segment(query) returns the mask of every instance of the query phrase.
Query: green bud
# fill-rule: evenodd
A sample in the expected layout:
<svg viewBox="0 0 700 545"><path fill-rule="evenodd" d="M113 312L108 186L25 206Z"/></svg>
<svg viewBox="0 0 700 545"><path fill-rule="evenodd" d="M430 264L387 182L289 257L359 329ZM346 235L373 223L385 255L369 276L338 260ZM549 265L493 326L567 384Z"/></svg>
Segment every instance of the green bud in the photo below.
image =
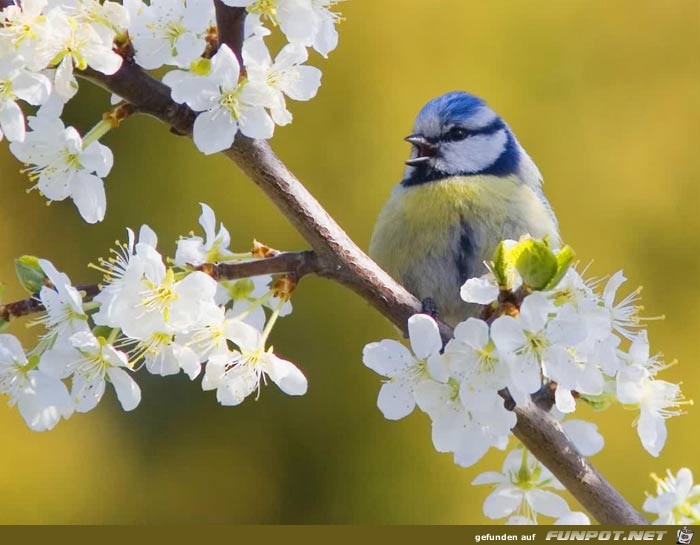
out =
<svg viewBox="0 0 700 545"><path fill-rule="evenodd" d="M35 355L31 355L28 359L28 363L23 368L27 371L37 368L40 362L40 355L36 354Z"/></svg>
<svg viewBox="0 0 700 545"><path fill-rule="evenodd" d="M253 281L249 278L244 278L238 280L234 282L228 283L227 288L230 296L232 300L241 300L249 297L253 291L255 287Z"/></svg>
<svg viewBox="0 0 700 545"><path fill-rule="evenodd" d="M509 261L511 261L521 276L525 285L534 290L541 290L545 288L556 275L558 268L557 259L546 240L526 239L519 242L509 253Z"/></svg>
<svg viewBox="0 0 700 545"><path fill-rule="evenodd" d="M609 394L605 393L598 395L594 396L590 395L582 395L578 398L583 401L590 406L596 411L602 411L608 409L612 405L614 401L614 397Z"/></svg>
<svg viewBox="0 0 700 545"><path fill-rule="evenodd" d="M510 283L509 279L511 275L509 273L509 268L506 256L505 242L501 242L497 247L494 255L492 271L500 288L505 289L510 288Z"/></svg>
<svg viewBox="0 0 700 545"><path fill-rule="evenodd" d="M556 256L557 264L557 270L553 278L549 282L545 288L547 290L555 288L564 276L571 266L575 257L575 253L571 246L565 245Z"/></svg>
<svg viewBox="0 0 700 545"><path fill-rule="evenodd" d="M39 292L44 285L46 276L39 264L38 257L26 255L15 260L15 267L17 278L24 289L31 294L35 294Z"/></svg>
<svg viewBox="0 0 700 545"><path fill-rule="evenodd" d="M112 328L107 326L97 326L92 329L92 331L93 335L97 338L108 338L112 332Z"/></svg>

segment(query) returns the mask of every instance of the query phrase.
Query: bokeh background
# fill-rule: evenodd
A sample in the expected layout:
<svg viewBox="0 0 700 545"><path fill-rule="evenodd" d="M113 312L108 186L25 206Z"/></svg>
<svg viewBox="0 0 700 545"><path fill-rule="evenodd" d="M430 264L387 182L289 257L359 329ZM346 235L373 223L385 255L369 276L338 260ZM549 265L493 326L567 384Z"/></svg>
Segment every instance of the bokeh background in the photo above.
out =
<svg viewBox="0 0 700 545"><path fill-rule="evenodd" d="M345 16L339 47L328 62L313 58L325 73L318 99L293 106L296 122L277 132L273 144L279 154L359 244L366 248L375 216L401 174L409 146L402 141L422 103L448 90L465 89L483 96L506 118L545 175L545 189L560 219L563 235L597 276L624 268L632 287L644 285L645 315L667 317L649 326L653 349L681 362L665 373L693 398L700 385L697 343L699 330L700 204L700 4L696 0L652 1L571 0L555 2L436 0L354 0L338 6ZM143 402L134 413L121 413L111 390L94 413L76 416L45 435L29 432L15 409L0 405L0 523L486 523L480 507L489 490L468 485L480 471L500 468L503 456L496 451L474 468L462 469L432 450L428 420L418 413L400 422L385 422L374 404L380 380L360 363L363 344L395 333L368 305L340 287L314 278L304 281L294 298L295 312L273 332L277 350L300 365L309 377L310 391L304 398L287 398L271 387L239 408L223 408L183 376L162 379L142 375ZM265 198L223 157L203 157L188 140L175 137L154 120L135 117L105 139L116 155L116 166L107 181L108 215L100 226L84 225L70 202L46 206L38 193L25 194L29 184L4 144L0 147L0 278L7 286L7 300L23 296L13 277L13 258L26 252L51 259L77 282L98 280L84 265L105 253L126 227L149 223L159 233L163 250L172 252L176 238L197 227L198 202L210 203L232 232L236 248L246 249L254 237L279 249L302 249L304 242ZM700 476L698 411L669 421L670 438L660 460L650 457L639 444L629 411L614 409L595 418L606 438L606 449L593 460L637 507L653 486L648 473L688 465ZM85 131L102 114L108 96L86 86L68 110L67 120ZM29 345L36 333L17 323L12 330Z"/></svg>

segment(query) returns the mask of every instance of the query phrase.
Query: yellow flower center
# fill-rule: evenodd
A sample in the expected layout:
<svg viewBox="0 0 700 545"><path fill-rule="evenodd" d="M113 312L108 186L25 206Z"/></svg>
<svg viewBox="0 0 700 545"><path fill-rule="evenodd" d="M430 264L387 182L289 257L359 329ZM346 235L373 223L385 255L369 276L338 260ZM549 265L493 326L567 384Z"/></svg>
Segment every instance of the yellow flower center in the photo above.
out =
<svg viewBox="0 0 700 545"><path fill-rule="evenodd" d="M277 0L257 0L246 9L249 13L258 15L269 20L272 24L277 25Z"/></svg>

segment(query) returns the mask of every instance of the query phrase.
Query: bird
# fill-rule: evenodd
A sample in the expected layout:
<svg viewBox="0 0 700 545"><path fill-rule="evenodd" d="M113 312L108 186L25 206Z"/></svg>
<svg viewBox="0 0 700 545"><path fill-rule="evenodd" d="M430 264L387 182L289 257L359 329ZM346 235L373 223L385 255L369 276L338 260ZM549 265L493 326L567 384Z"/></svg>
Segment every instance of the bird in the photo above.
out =
<svg viewBox="0 0 700 545"><path fill-rule="evenodd" d="M370 240L369 253L376 263L422 302L424 310L452 326L479 312L478 305L462 301L459 288L469 279L485 274L498 244L503 240L517 240L526 235L541 239L546 237L555 248L560 242L558 221L542 189L542 177L536 165L518 141L510 127L483 99L464 91L454 91L431 100L418 112L411 134L404 139L413 146L402 179L380 212Z"/></svg>

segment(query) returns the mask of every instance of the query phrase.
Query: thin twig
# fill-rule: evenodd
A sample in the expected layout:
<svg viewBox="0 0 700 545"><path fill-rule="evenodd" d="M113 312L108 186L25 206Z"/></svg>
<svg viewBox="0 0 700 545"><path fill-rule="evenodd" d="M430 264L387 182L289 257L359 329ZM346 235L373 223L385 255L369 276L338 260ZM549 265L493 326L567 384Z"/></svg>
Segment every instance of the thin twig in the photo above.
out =
<svg viewBox="0 0 700 545"><path fill-rule="evenodd" d="M372 261L349 237L277 157L265 141L254 141L238 135L232 148L223 153L248 175L278 207L313 248L316 256L324 265L319 273L349 287L405 332L408 317L422 309L419 302ZM600 522L606 524L646 524L645 520L597 471L573 446L560 427L546 412L533 405L514 409L519 419L513 432L525 445L568 489L577 500ZM185 106L171 100L169 89L133 63L125 60L120 70L111 77L89 70L77 74L117 94L138 107L140 111L156 117L168 124L176 134L191 135L195 114ZM240 35L244 17L238 17L233 27L218 27L220 43L234 44ZM219 21L228 21L221 10L237 10L218 4ZM441 332L446 339L451 336L451 329L442 323ZM240 48L236 52L240 59Z"/></svg>
<svg viewBox="0 0 700 545"><path fill-rule="evenodd" d="M300 252L282 252L267 258L240 262L224 263L208 263L194 268L211 276L218 281L225 280L233 280L269 274L290 274L294 276L296 281L312 273L324 275L327 264L312 251L302 251ZM38 296L0 305L0 319L8 321L40 312L45 310ZM96 284L75 287L82 292L85 301L89 301L100 292L100 287Z"/></svg>

